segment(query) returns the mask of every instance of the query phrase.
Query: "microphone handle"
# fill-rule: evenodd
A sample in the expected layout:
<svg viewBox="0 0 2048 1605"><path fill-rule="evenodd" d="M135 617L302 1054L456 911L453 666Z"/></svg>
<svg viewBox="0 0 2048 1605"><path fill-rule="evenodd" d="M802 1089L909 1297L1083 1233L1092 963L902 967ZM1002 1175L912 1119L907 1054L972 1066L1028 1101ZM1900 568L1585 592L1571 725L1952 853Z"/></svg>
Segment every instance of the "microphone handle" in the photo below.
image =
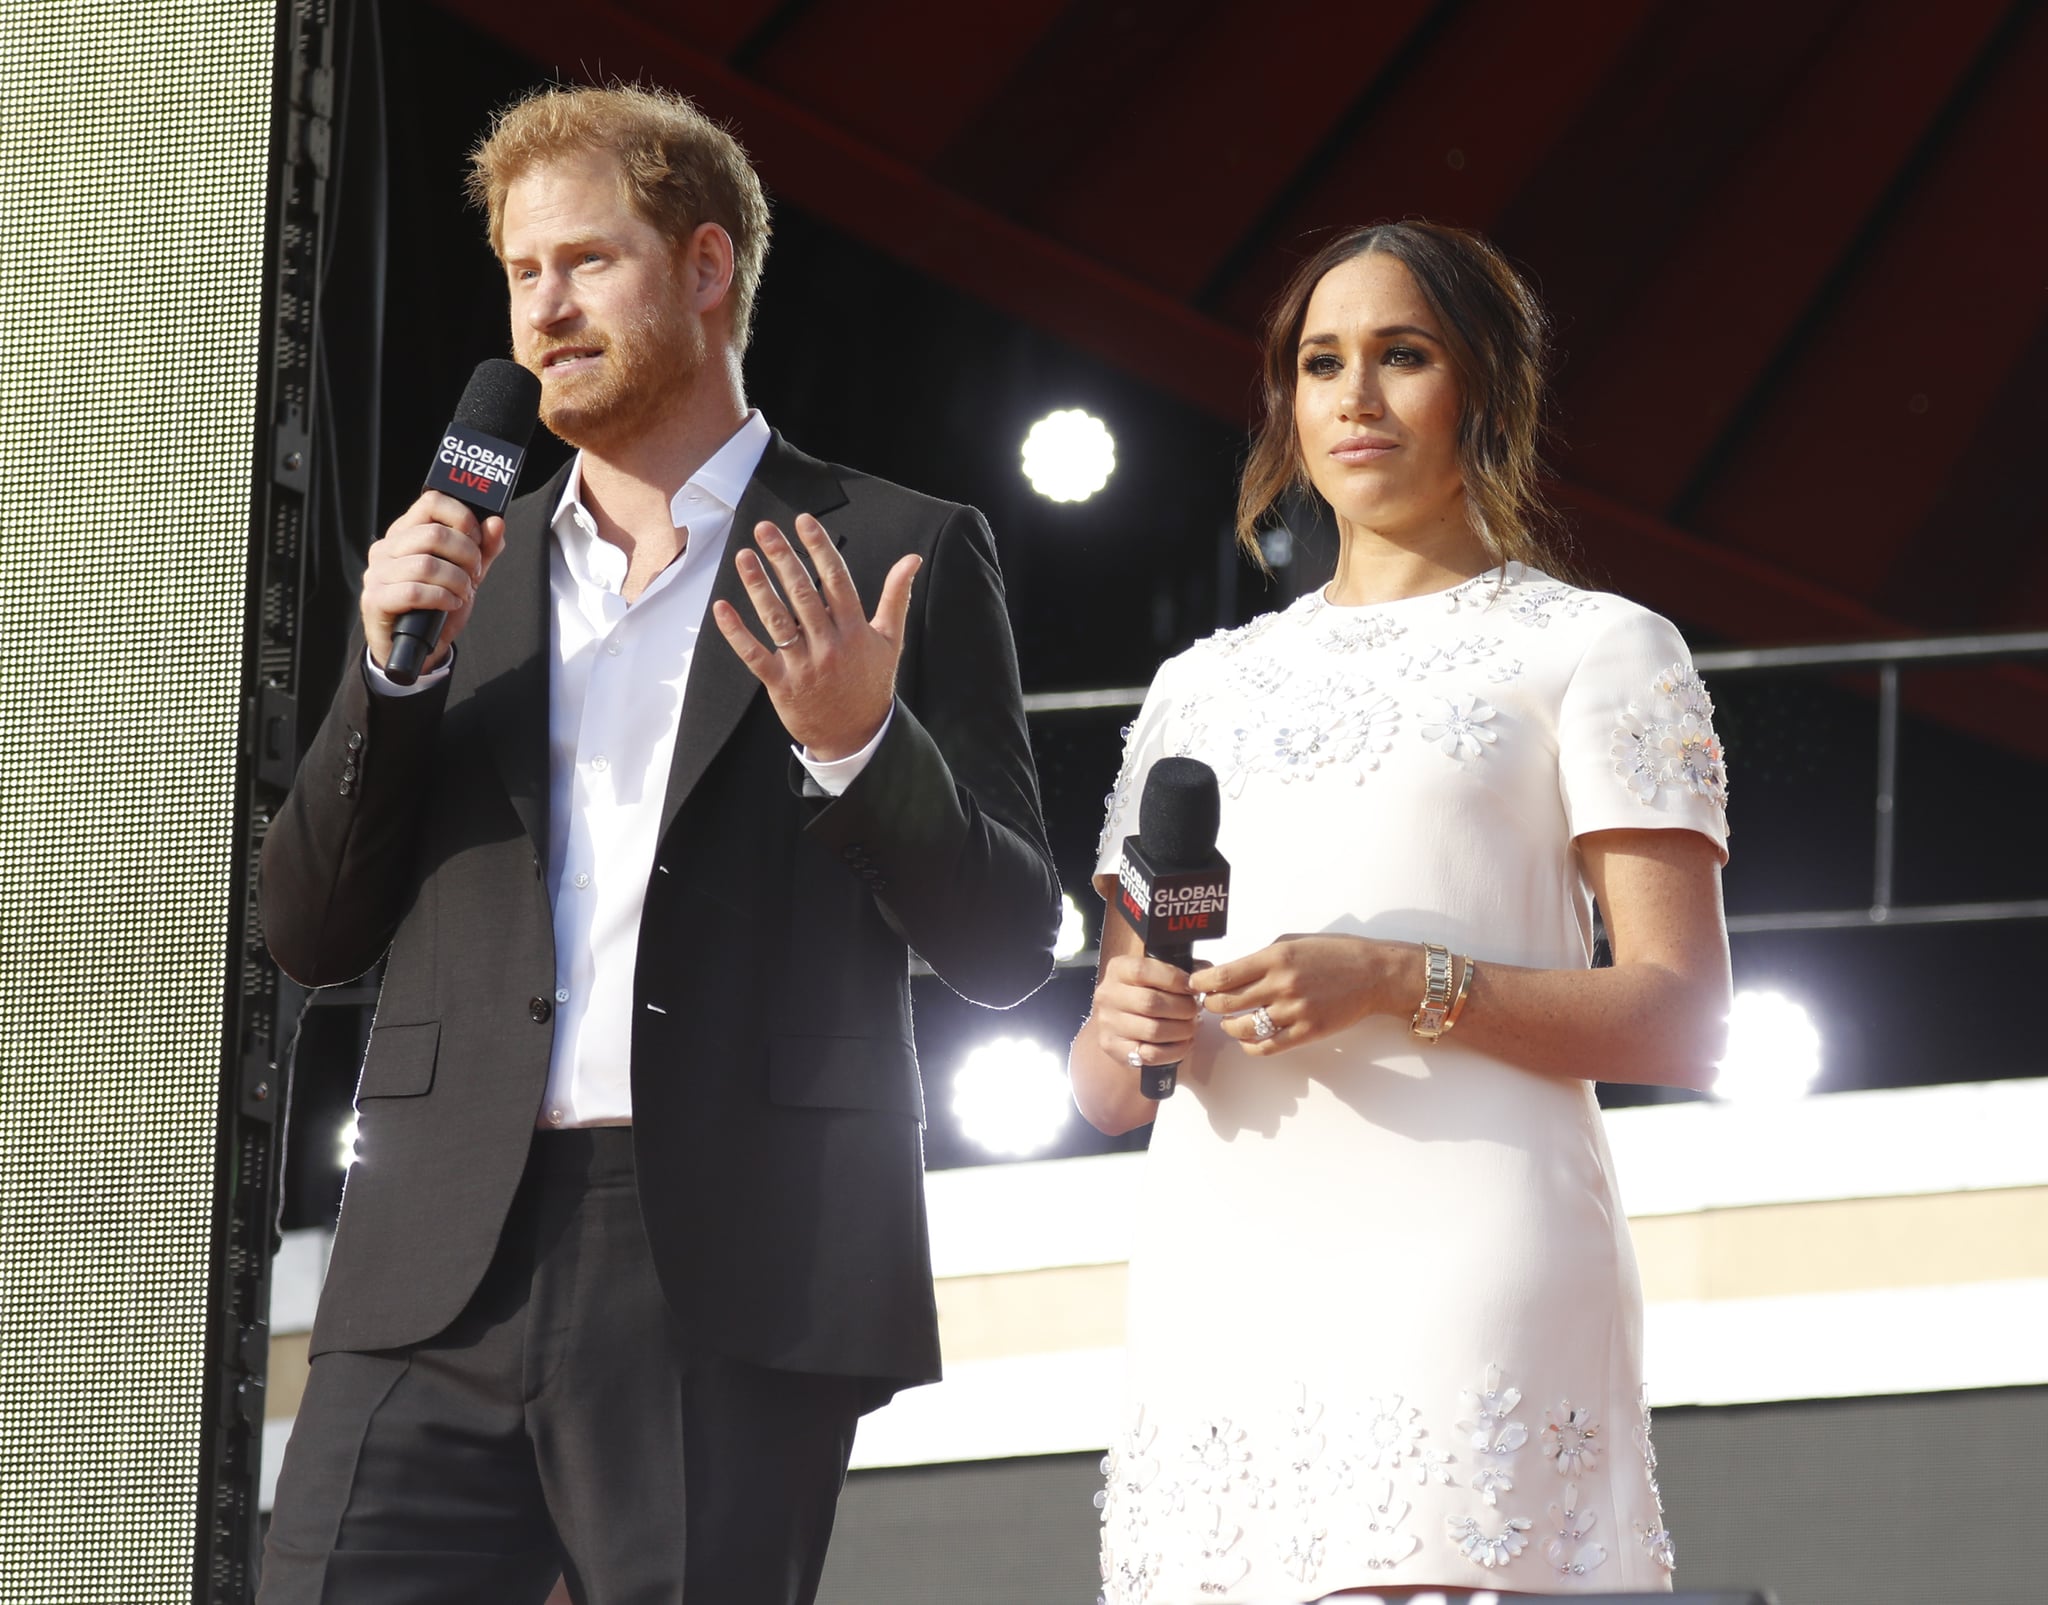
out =
<svg viewBox="0 0 2048 1605"><path fill-rule="evenodd" d="M401 616L393 627L393 640L388 663L384 667L385 674L393 683L402 686L413 686L436 647L446 618L444 611L422 609L411 611Z"/></svg>
<svg viewBox="0 0 2048 1605"><path fill-rule="evenodd" d="M384 673L397 686L410 686L415 683L437 646L447 618L444 610L420 609L402 614L393 627L393 641L389 661L384 667ZM481 519L496 515L488 504L481 504L458 496ZM428 488L435 488L430 480Z"/></svg>
<svg viewBox="0 0 2048 1605"><path fill-rule="evenodd" d="M1155 1101L1171 1096L1176 1089L1179 1060L1171 1064L1143 1066L1140 1071L1140 1087L1144 1096ZM1160 959L1190 974L1198 966L1190 945L1147 945L1144 950L1147 957Z"/></svg>

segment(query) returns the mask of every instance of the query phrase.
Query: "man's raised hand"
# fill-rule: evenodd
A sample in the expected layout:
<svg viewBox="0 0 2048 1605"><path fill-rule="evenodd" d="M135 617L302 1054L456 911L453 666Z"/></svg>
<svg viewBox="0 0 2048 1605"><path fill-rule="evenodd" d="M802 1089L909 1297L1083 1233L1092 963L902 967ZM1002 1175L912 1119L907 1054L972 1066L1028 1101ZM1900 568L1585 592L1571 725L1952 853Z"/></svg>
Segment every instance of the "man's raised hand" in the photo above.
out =
<svg viewBox="0 0 2048 1605"><path fill-rule="evenodd" d="M873 619L867 619L849 571L822 524L808 513L795 519L795 530L810 560L809 569L777 525L761 522L753 532L768 565L750 548L736 555L736 569L767 640L758 639L735 608L721 600L713 605L714 620L736 654L763 684L786 730L816 760L829 762L856 754L878 733L891 707L913 579L923 559L913 553L898 560L886 576Z"/></svg>

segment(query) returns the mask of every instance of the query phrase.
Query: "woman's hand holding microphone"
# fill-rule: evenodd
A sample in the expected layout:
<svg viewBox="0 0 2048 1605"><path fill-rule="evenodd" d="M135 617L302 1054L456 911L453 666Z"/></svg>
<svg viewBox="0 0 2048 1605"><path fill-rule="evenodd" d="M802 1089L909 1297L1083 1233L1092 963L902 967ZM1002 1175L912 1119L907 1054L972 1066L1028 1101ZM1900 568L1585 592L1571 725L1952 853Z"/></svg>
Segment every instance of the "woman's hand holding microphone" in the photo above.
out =
<svg viewBox="0 0 2048 1605"><path fill-rule="evenodd" d="M1092 1007L1103 1049L1133 1066L1176 1063L1186 1055L1202 1012L1222 1017L1220 1028L1253 1055L1266 1056L1311 1043L1377 1013L1404 1014L1412 1009L1419 963L1415 945L1344 935L1291 935L1250 954L1186 974L1170 964L1129 951L1107 959L1095 990Z"/></svg>

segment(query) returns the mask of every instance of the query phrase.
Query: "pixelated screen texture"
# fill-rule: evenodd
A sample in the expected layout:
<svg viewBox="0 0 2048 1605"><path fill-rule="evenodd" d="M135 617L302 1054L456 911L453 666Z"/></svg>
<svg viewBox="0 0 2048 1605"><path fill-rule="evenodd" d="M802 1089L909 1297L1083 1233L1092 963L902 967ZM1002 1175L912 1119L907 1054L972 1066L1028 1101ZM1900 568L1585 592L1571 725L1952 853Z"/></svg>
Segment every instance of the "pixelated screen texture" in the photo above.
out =
<svg viewBox="0 0 2048 1605"><path fill-rule="evenodd" d="M0 723L0 1593L8 1604L189 1600L193 1584L208 1251L228 954L236 751L257 391L274 16L268 0L8 0L0 11Z"/></svg>

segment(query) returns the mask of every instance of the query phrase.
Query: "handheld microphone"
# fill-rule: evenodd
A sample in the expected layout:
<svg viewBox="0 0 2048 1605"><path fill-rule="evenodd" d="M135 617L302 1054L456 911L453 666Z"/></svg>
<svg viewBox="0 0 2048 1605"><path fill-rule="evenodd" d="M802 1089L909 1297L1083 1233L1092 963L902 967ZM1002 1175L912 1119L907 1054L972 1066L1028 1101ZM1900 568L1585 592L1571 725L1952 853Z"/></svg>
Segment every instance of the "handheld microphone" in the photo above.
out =
<svg viewBox="0 0 2048 1605"><path fill-rule="evenodd" d="M1220 795L1216 773L1201 760L1173 755L1159 760L1149 772L1140 801L1139 834L1124 840L1116 907L1141 938L1147 956L1164 960L1189 973L1197 967L1192 950L1194 942L1225 934L1230 867L1215 849L1220 817ZM1178 1062L1142 1068L1141 1089L1148 1098L1163 1099L1175 1091Z"/></svg>
<svg viewBox="0 0 2048 1605"><path fill-rule="evenodd" d="M511 498L537 418L541 389L538 377L518 363L501 357L482 361L474 371L430 466L423 488L448 494L484 515L502 513ZM413 685L437 644L447 615L437 609L407 611L395 624L390 660L383 671L398 685Z"/></svg>

